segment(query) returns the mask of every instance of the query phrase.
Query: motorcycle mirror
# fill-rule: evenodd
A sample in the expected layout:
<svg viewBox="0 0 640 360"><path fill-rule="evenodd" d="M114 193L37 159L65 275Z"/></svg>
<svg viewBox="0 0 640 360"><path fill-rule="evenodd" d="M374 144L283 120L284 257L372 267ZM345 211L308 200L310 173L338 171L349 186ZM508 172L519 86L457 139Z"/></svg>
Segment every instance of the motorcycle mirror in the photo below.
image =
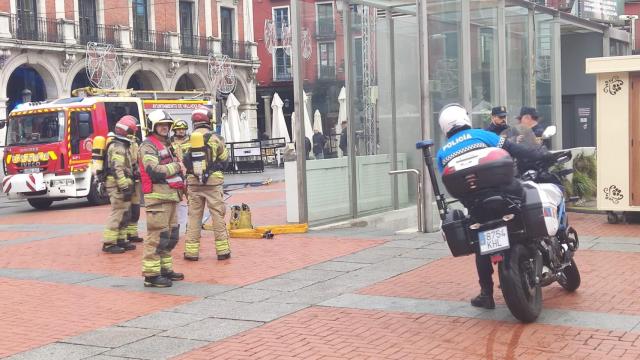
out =
<svg viewBox="0 0 640 360"><path fill-rule="evenodd" d="M542 135L543 140L544 139L548 139L555 135L557 132L557 128L555 125L551 125L551 126L546 127Z"/></svg>

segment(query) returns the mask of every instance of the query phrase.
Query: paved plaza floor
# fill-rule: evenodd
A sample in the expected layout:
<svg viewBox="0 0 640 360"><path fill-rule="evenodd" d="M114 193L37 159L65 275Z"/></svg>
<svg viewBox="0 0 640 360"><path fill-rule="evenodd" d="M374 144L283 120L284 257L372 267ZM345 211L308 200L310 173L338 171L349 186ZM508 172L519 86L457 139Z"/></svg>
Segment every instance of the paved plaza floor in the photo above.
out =
<svg viewBox="0 0 640 360"><path fill-rule="evenodd" d="M472 308L467 301L478 292L473 257L453 258L439 234L401 234L366 227L314 231L304 234L277 235L274 239L232 239L232 259L216 261L211 232L204 232L201 258L197 263L182 260L183 238L174 252L174 268L185 274L185 280L165 289L143 288L141 274L141 248L118 256L101 253L101 232L110 208L60 204L47 211L22 210L1 215L0 224L0 358L25 359L499 359L640 359L640 289L636 282L640 273L640 225L608 225L604 215L570 213L570 219L580 235L581 247L575 258L582 274L582 286L573 294L566 293L556 284L543 289L544 309L537 323L524 325L514 321L497 289L495 311ZM254 225L285 224L284 183L275 181L272 185L234 190L228 204L248 203L252 206Z"/></svg>

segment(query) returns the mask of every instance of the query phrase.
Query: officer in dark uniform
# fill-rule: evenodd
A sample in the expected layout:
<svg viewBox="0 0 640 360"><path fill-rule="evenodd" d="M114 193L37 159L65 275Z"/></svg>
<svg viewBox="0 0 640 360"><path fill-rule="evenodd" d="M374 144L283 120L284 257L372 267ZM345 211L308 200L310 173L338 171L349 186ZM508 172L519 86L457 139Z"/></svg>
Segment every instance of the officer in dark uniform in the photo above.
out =
<svg viewBox="0 0 640 360"><path fill-rule="evenodd" d="M495 133L497 135L501 135L502 132L508 128L507 120L507 111L505 106L498 106L492 108L491 113L491 120L485 130Z"/></svg>
<svg viewBox="0 0 640 360"><path fill-rule="evenodd" d="M538 123L539 116L537 112L536 108L530 107L521 107L520 114L517 118L521 124L531 128L534 133L536 137L541 138L545 128Z"/></svg>

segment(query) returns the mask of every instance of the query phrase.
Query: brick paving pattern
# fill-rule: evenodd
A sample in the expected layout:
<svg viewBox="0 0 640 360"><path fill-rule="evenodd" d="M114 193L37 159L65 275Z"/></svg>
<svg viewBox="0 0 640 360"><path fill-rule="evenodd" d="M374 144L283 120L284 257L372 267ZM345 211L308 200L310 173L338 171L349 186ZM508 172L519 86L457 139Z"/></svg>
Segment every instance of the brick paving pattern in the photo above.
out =
<svg viewBox="0 0 640 360"><path fill-rule="evenodd" d="M158 294L104 289L49 283L27 280L17 280L0 278L0 333L0 357L6 356L82 333L91 330L125 321L143 315L192 301L191 297L164 295Z"/></svg>
<svg viewBox="0 0 640 360"><path fill-rule="evenodd" d="M629 253L580 250L576 255L576 262L581 274L582 286L574 293L567 293L557 283L543 288L544 307L612 313L640 315L640 289L635 285L640 269L640 253ZM478 294L479 288L473 255L459 258L447 257L412 271L361 290L361 294L428 299L466 301ZM504 303L501 292L497 287L499 283L496 265L494 274L495 296L497 303Z"/></svg>
<svg viewBox="0 0 640 360"><path fill-rule="evenodd" d="M569 218L570 224L577 230L580 235L613 237L617 236L626 237L640 237L640 224L608 224L606 215L594 214L570 213Z"/></svg>
<svg viewBox="0 0 640 360"><path fill-rule="evenodd" d="M186 360L225 359L448 359L602 359L610 358L631 359L640 358L640 334L593 330L534 324L529 325L463 318L351 309L337 309L317 307L304 310L261 327L209 345L177 358Z"/></svg>

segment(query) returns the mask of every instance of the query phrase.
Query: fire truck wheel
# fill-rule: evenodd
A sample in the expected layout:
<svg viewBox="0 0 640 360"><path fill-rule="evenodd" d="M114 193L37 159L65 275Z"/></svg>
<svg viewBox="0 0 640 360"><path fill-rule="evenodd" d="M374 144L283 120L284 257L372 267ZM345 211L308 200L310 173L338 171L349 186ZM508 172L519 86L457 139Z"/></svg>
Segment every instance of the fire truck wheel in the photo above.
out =
<svg viewBox="0 0 640 360"><path fill-rule="evenodd" d="M45 210L49 208L53 202L53 200L49 199L43 199L39 198L37 199L28 199L28 202L33 208L41 210Z"/></svg>
<svg viewBox="0 0 640 360"><path fill-rule="evenodd" d="M109 203L109 197L106 190L103 186L99 186L93 181L89 193L86 197L91 205L103 205Z"/></svg>

